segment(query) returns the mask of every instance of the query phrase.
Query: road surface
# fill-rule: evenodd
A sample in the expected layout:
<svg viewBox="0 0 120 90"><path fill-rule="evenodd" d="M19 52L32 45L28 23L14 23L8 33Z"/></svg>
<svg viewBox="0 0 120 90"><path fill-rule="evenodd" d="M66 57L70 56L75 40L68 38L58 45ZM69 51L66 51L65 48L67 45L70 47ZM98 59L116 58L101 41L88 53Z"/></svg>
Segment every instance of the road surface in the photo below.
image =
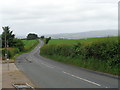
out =
<svg viewBox="0 0 120 90"><path fill-rule="evenodd" d="M40 47L44 44L42 40L41 42L33 51L29 53L23 54L17 57L16 63L17 67L27 75L33 82L35 84L39 87L42 88L118 88L118 79L116 78L110 77L105 75L99 74L93 71L87 70L76 66L68 65L58 62L44 58L43 57L39 55L40 51Z"/></svg>

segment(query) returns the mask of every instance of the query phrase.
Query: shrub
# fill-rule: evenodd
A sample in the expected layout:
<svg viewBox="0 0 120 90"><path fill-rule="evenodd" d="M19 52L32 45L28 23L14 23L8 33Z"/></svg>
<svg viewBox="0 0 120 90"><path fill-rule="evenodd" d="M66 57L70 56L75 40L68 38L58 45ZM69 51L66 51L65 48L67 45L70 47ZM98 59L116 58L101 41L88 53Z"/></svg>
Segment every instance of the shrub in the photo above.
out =
<svg viewBox="0 0 120 90"><path fill-rule="evenodd" d="M11 58L15 55L17 55L15 54L20 52L18 48L10 48L6 50L4 48L2 51L2 56L3 60L5 57L5 53L7 53L7 58Z"/></svg>
<svg viewBox="0 0 120 90"><path fill-rule="evenodd" d="M86 58L92 58L90 57L96 58L102 60L107 60L117 57L118 53L118 48L119 46L117 41L109 40L104 40L100 41L96 41L89 45L85 47L86 52L85 53Z"/></svg>
<svg viewBox="0 0 120 90"><path fill-rule="evenodd" d="M14 43L14 47L18 48L21 52L22 51L24 50L24 45L22 41L23 40L18 39L14 39L13 41Z"/></svg>

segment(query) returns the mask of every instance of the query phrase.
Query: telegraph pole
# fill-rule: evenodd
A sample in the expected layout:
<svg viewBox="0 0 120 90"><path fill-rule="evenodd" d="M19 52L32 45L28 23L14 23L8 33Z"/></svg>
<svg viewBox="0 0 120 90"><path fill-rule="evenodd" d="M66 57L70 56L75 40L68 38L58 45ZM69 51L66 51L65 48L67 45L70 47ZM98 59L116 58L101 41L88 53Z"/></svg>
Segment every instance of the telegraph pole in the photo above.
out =
<svg viewBox="0 0 120 90"><path fill-rule="evenodd" d="M4 29L5 33L5 61L7 59L7 55L6 50L7 49L6 46L6 31Z"/></svg>
<svg viewBox="0 0 120 90"><path fill-rule="evenodd" d="M5 60L7 61L8 67L8 71L9 69L9 59L6 58L8 57L7 53L8 55L7 51L8 45L6 32L5 30Z"/></svg>
<svg viewBox="0 0 120 90"><path fill-rule="evenodd" d="M7 41L7 58L8 70L9 72L9 63L8 52L8 46L9 48L8 43L8 39Z"/></svg>

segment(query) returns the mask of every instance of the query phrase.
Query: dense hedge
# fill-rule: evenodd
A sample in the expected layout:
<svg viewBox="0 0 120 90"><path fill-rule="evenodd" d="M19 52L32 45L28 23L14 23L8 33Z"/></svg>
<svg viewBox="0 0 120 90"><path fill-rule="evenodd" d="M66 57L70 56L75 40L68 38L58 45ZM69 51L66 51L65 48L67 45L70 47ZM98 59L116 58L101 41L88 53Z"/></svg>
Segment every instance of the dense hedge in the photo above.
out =
<svg viewBox="0 0 120 90"><path fill-rule="evenodd" d="M108 65L113 67L116 66L120 65L120 57L119 57L120 55L117 54L119 54L118 50L120 46L118 43L118 40L109 39L108 37L108 39L95 41L88 43L86 42L74 44L57 44L51 45L53 44L44 45L41 49L41 55L49 55L53 56L51 55L63 56L73 58L80 58L78 57L82 58L82 60L94 59L102 62L102 61L107 63Z"/></svg>

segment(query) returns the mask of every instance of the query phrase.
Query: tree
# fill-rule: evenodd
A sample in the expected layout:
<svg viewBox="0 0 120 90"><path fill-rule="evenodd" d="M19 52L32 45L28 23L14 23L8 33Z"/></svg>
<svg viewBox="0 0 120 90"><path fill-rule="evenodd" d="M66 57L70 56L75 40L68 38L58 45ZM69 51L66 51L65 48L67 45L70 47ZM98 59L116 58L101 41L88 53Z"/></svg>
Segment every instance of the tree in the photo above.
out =
<svg viewBox="0 0 120 90"><path fill-rule="evenodd" d="M29 33L27 36L27 40L31 40L38 39L38 35L37 34Z"/></svg>
<svg viewBox="0 0 120 90"><path fill-rule="evenodd" d="M23 40L18 39L14 39L13 41L14 45L14 47L16 47L21 51L25 50L24 49L24 45L22 41Z"/></svg>
<svg viewBox="0 0 120 90"><path fill-rule="evenodd" d="M39 38L43 39L46 37L42 36Z"/></svg>
<svg viewBox="0 0 120 90"><path fill-rule="evenodd" d="M5 41L9 47L13 47L14 46L13 41L15 37L15 34L14 36L13 31L10 31L10 27L6 26L1 28L3 29L3 32L1 38L2 36L2 46L4 49L5 45Z"/></svg>
<svg viewBox="0 0 120 90"><path fill-rule="evenodd" d="M20 39L16 39L14 34L11 34L14 32L9 30L11 29L7 26L5 27L1 27L3 28L3 32L1 36L2 38L2 47L5 48L5 44L6 42L6 46L12 47L16 47L17 48L21 51L24 49L24 45L22 41Z"/></svg>
<svg viewBox="0 0 120 90"><path fill-rule="evenodd" d="M46 39L46 43L47 45L50 39L51 41L51 37L47 38Z"/></svg>

